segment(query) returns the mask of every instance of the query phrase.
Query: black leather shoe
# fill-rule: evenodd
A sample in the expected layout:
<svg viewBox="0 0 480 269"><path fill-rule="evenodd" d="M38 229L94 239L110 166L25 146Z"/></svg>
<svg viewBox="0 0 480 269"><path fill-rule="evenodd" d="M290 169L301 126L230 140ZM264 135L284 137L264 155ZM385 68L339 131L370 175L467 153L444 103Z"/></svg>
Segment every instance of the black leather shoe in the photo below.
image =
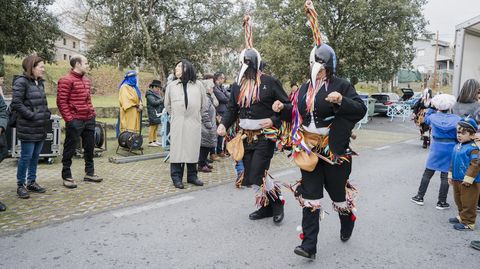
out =
<svg viewBox="0 0 480 269"><path fill-rule="evenodd" d="M284 217L284 213L283 212L279 215L277 215L273 216L273 222L277 224L281 223L283 221Z"/></svg>
<svg viewBox="0 0 480 269"><path fill-rule="evenodd" d="M187 180L188 183L198 186L203 186L204 184L202 181L197 178L191 180Z"/></svg>
<svg viewBox="0 0 480 269"><path fill-rule="evenodd" d="M273 203L272 204L273 217L273 221L276 225L277 224L281 223L284 218L284 206L279 199Z"/></svg>
<svg viewBox="0 0 480 269"><path fill-rule="evenodd" d="M180 181L174 181L173 183L175 187L180 189L184 189L184 186L182 182Z"/></svg>
<svg viewBox="0 0 480 269"><path fill-rule="evenodd" d="M0 211L5 211L7 207L6 206L6 205L1 202L0 203Z"/></svg>
<svg viewBox="0 0 480 269"><path fill-rule="evenodd" d="M310 253L305 250L300 246L298 246L294 249L294 253L300 256L314 260L316 258L316 254L314 253Z"/></svg>
<svg viewBox="0 0 480 269"><path fill-rule="evenodd" d="M266 206L268 207L262 207L250 214L249 217L250 220L256 220L265 218L274 216L273 215L273 211L271 206Z"/></svg>
<svg viewBox="0 0 480 269"><path fill-rule="evenodd" d="M17 194L19 198L26 199L30 197L30 196L25 186L21 185L23 186L18 186L17 190Z"/></svg>
<svg viewBox="0 0 480 269"><path fill-rule="evenodd" d="M34 182L29 184L28 184L26 188L27 188L28 191L38 193L45 193L46 191L47 190L38 184L39 183Z"/></svg>

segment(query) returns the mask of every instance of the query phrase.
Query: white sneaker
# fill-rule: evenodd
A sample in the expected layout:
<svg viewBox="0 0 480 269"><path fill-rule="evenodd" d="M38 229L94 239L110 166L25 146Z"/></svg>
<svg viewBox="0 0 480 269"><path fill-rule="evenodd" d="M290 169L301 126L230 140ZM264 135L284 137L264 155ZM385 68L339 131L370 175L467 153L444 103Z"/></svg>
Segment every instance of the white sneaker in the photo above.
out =
<svg viewBox="0 0 480 269"><path fill-rule="evenodd" d="M159 146L156 142L152 142L147 145L150 147L159 147Z"/></svg>
<svg viewBox="0 0 480 269"><path fill-rule="evenodd" d="M155 143L159 146L162 146L162 143L157 141L153 142Z"/></svg>

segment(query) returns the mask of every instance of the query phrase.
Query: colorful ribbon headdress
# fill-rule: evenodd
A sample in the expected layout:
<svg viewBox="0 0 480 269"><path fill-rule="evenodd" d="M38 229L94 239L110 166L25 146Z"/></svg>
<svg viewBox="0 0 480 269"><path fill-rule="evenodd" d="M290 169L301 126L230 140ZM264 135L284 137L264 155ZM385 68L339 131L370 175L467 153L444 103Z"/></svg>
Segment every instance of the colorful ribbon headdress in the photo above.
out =
<svg viewBox="0 0 480 269"><path fill-rule="evenodd" d="M257 50L253 48L252 23L250 15L245 15L243 21L243 25L245 37L245 49L241 53L239 58L240 70L238 75L237 82L241 87L237 102L241 107L249 107L251 103L255 102L259 100L259 88L261 83L260 79L261 75L260 65L261 67L261 58L260 54ZM244 77L246 71L249 67L256 70L256 76L255 80L251 79L248 79Z"/></svg>

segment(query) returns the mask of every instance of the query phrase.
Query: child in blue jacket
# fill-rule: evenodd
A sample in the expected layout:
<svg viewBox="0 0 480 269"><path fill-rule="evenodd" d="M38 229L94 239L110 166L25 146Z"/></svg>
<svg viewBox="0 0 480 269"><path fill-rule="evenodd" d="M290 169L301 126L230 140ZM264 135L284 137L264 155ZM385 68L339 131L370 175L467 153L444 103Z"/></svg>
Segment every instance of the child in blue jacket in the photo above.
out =
<svg viewBox="0 0 480 269"><path fill-rule="evenodd" d="M461 119L459 116L449 113L456 101L454 96L447 94L438 94L431 100L431 104L436 110L430 108L425 115L425 123L431 127L432 133L432 140L429 154L426 165L417 194L410 200L419 205L424 205L424 196L427 190L430 180L436 171L440 172L441 183L436 208L442 210L451 207L446 201L449 187L448 182L448 173L450 165L453 148L457 142L456 137L456 128L457 124Z"/></svg>
<svg viewBox="0 0 480 269"><path fill-rule="evenodd" d="M457 128L457 139L459 142L454 148L452 155L452 159L450 171L448 177L449 184L453 186L454 192L454 199L459 211L459 216L449 219L449 222L454 224L455 230L472 230L475 228L476 212L476 207L478 202L480 191L480 179L479 152L479 148L474 141L478 126L475 120L471 118L467 118L459 121Z"/></svg>

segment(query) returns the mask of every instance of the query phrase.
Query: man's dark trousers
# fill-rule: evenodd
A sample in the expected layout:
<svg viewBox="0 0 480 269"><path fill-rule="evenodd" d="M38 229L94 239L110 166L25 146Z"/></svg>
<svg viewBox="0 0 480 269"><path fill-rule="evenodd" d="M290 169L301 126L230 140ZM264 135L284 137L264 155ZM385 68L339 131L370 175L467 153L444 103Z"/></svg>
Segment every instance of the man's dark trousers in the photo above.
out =
<svg viewBox="0 0 480 269"><path fill-rule="evenodd" d="M63 166L62 173L62 179L72 178L71 170L72 158L74 156L77 146L80 142L80 137L82 140L82 145L84 150L85 170L86 175L94 175L94 163L93 159L94 153L94 144L95 122L95 116L91 119L86 121L75 119L71 121L66 123L66 136L64 144L63 156L62 161Z"/></svg>

